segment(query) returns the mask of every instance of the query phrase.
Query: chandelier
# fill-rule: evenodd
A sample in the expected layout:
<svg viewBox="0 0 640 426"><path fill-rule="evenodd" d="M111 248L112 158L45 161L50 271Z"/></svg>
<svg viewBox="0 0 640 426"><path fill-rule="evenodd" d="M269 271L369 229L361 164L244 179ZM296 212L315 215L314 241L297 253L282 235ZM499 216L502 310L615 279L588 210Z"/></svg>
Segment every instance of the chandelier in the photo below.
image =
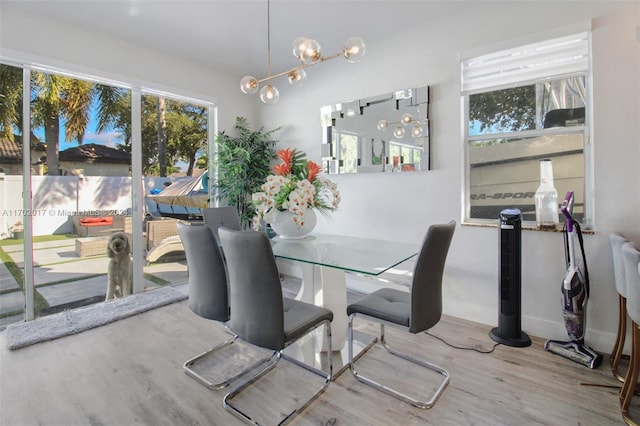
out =
<svg viewBox="0 0 640 426"><path fill-rule="evenodd" d="M343 56L348 61L352 63L359 62L365 52L366 47L364 41L358 37L352 37L346 40L344 44L341 52L328 56L323 56L320 45L316 40L305 37L299 37L294 40L293 45L293 55L300 61L299 65L288 70L274 74L271 73L270 13L270 0L267 0L267 25L268 29L267 46L267 77L259 79L249 75L242 78L240 83L241 91L246 94L253 94L257 92L261 83L267 82L260 90L260 98L263 103L269 104L273 104L277 102L279 98L279 91L272 83L272 79L286 75L290 83L295 86L300 86L307 79L305 68Z"/></svg>
<svg viewBox="0 0 640 426"><path fill-rule="evenodd" d="M386 120L382 120L378 121L377 126L378 130L382 131L386 131L391 125L398 125L394 128L393 133L396 138L402 138L405 134L405 126L412 126L411 131L411 135L415 138L422 137L424 132L422 125L425 121L417 120L409 113L405 113L400 117L400 121L396 122L390 122Z"/></svg>

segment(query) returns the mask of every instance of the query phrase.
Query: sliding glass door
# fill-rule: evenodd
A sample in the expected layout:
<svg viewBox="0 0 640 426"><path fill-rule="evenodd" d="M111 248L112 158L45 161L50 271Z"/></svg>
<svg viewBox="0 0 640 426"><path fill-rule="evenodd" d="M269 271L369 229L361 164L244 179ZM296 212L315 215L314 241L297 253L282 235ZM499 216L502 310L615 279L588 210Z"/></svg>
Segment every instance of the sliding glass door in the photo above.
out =
<svg viewBox="0 0 640 426"><path fill-rule="evenodd" d="M0 252L0 328L10 323L23 320L25 316L24 242L26 221L29 217L24 210L23 196L24 190L24 160L22 115L23 77L23 70L19 67L0 65L0 82L2 91L0 99Z"/></svg>
<svg viewBox="0 0 640 426"><path fill-rule="evenodd" d="M209 205L208 186L208 159L210 107L201 103L161 93L143 92L141 100L142 169L143 175L144 209L144 247L145 259L144 276L146 286L186 283L187 275L184 251L177 232L178 220L193 221L202 221L202 209Z"/></svg>
<svg viewBox="0 0 640 426"><path fill-rule="evenodd" d="M68 309L104 301L108 288L108 270L111 257L107 255L110 236L118 232L124 232L130 240L132 224L132 155L126 148L131 133L123 130L131 127L131 91L126 88L94 82L44 71L31 71L31 133L36 137L35 145L43 148L44 155L31 161L40 165L31 178L32 210L46 213L33 217L33 250L35 291L40 302L36 304L36 316L42 316ZM115 294L126 294L130 292L128 283L122 283ZM130 241L131 248L135 246L135 241Z"/></svg>
<svg viewBox="0 0 640 426"><path fill-rule="evenodd" d="M191 197L192 193L184 193L185 200L198 198L198 206L160 203L154 197L171 184L198 179L199 187L192 190L208 194L207 164L209 140L215 131L210 124L215 109L211 103L199 102L108 81L12 64L0 64L0 248L0 326L90 304L104 301L109 293L108 278L111 258L108 254L110 237L122 233L129 244L134 270L131 292L140 292L160 286L186 282L186 265L175 227L175 219L201 220L201 208L209 204L209 197ZM129 294L128 283L123 283L114 289L117 296ZM26 149L22 141L26 139L31 140ZM163 247L152 252L162 242Z"/></svg>

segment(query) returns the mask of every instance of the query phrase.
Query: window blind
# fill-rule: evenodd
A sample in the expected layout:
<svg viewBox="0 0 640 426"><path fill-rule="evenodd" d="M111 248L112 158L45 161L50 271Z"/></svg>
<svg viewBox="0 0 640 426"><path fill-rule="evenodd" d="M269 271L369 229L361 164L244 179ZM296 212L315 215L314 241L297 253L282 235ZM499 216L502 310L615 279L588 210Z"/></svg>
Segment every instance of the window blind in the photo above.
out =
<svg viewBox="0 0 640 426"><path fill-rule="evenodd" d="M551 78L584 74L588 71L590 52L588 31L577 34L556 38L466 59L461 62L461 83L462 93L466 95L479 92L517 86L521 83L528 83Z"/></svg>

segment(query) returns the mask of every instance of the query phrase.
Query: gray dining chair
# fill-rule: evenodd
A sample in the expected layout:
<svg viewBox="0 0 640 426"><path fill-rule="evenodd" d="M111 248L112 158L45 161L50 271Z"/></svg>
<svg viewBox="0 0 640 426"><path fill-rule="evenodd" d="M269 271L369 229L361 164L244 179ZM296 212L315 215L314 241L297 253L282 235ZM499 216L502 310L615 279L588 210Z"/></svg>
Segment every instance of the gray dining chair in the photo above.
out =
<svg viewBox="0 0 640 426"><path fill-rule="evenodd" d="M431 408L449 383L449 373L444 369L426 361L408 355L390 347L385 338L385 324L405 329L414 334L427 330L439 322L442 312L442 279L446 259L455 228L455 220L445 224L430 225L416 262L410 292L388 288L379 289L347 306L348 324L348 353L350 369L354 376L360 381L420 408ZM357 315L380 323L380 342L388 353L438 373L443 377L440 384L428 400L418 399L364 375L356 369L356 361L353 356L353 324Z"/></svg>
<svg viewBox="0 0 640 426"><path fill-rule="evenodd" d="M618 327L613 349L610 356L610 362L613 375L620 381L624 381L624 377L618 370L619 365L625 343L627 326L626 289L626 279L624 263L622 252L623 245L628 242L623 236L617 233L610 233L610 243L612 252L615 286L619 296Z"/></svg>
<svg viewBox="0 0 640 426"><path fill-rule="evenodd" d="M216 239L218 239L218 228L221 226L231 229L238 230L242 230L238 210L234 207L211 207L202 209L204 223L213 229L215 233Z"/></svg>
<svg viewBox="0 0 640 426"><path fill-rule="evenodd" d="M300 404L300 395L292 395L297 406L285 416L278 424L289 420L314 400L328 385L332 378L331 343L331 323L334 314L329 310L321 307L287 298L283 298L281 284L275 258L268 237L263 233L252 231L236 231L221 227L218 232L226 258L229 278L231 318L229 324L230 329L243 340L252 344L272 351L272 361L263 369L236 386L224 397L224 406L237 416L252 424L262 424L231 403L232 399L275 367L282 357L324 378L324 383L312 396ZM326 336L329 343L327 361L327 371L322 371L282 354L282 350L321 325L325 325Z"/></svg>
<svg viewBox="0 0 640 426"><path fill-rule="evenodd" d="M212 229L202 223L178 221L177 229L185 250L188 272L188 294L189 308L196 314L204 318L226 324L230 316L227 276L223 258ZM252 364L247 366L239 364L228 357L218 357L236 341L237 337L233 334L231 338L186 361L183 366L185 373L211 389L222 389L251 369L256 368L270 359L263 357ZM204 367L214 364L218 367L212 372L204 368L197 368L202 363ZM224 371L225 375L218 372Z"/></svg>

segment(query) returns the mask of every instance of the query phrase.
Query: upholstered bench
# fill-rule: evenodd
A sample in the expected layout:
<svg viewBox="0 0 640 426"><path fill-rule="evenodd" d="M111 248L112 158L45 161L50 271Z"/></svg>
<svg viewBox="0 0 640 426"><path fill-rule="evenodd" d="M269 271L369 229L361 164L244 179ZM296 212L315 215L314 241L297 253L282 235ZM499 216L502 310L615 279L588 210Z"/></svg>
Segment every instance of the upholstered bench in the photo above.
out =
<svg viewBox="0 0 640 426"><path fill-rule="evenodd" d="M115 215L117 216L76 216L72 217L73 224L75 232L78 237L88 237L109 235L117 231L123 231L130 234L132 232L131 227L131 216Z"/></svg>
<svg viewBox="0 0 640 426"><path fill-rule="evenodd" d="M114 225L114 219L110 216L105 217L91 216L77 216L72 218L76 234L80 237L91 237L106 233L103 231L111 230Z"/></svg>

